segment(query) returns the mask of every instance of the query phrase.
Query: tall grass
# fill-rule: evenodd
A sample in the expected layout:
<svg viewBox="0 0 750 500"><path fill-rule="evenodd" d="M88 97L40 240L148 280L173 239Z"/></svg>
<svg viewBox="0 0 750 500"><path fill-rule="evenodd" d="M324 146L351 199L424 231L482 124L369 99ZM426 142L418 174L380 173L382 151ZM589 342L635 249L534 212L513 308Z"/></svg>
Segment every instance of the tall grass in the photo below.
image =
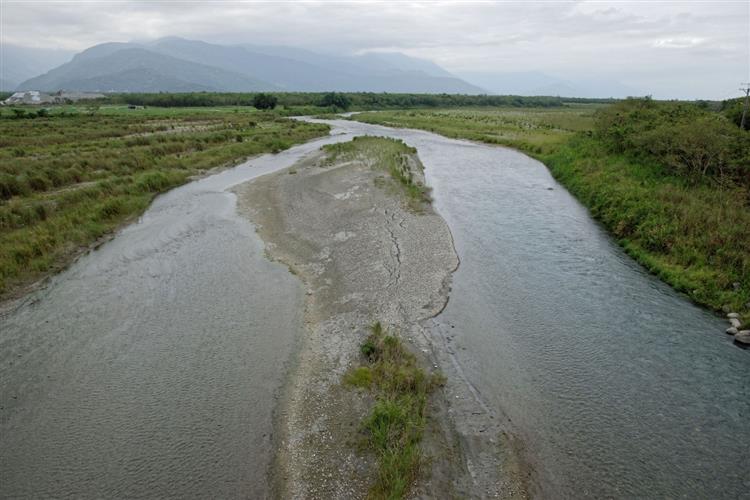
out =
<svg viewBox="0 0 750 500"><path fill-rule="evenodd" d="M239 161L251 155L284 149L328 132L326 126L291 121L273 114L224 109L194 111L189 109L147 110L107 109L92 115L68 106L52 109L49 116L32 119L14 119L7 115L0 119L0 298L50 271L65 265L78 251L143 211L155 195L185 182L193 175L214 167Z"/></svg>
<svg viewBox="0 0 750 500"><path fill-rule="evenodd" d="M424 461L420 448L427 417L426 411L428 397L433 390L445 381L440 374L429 374L421 368L416 357L409 352L398 337L388 334L378 321L371 327L371 333L361 347L364 364L349 371L343 379L346 384L371 391L375 397L375 403L370 413L363 422L363 428L367 435L367 443L378 457L378 476L369 493L370 498L391 499L405 498L419 474L420 468Z"/></svg>

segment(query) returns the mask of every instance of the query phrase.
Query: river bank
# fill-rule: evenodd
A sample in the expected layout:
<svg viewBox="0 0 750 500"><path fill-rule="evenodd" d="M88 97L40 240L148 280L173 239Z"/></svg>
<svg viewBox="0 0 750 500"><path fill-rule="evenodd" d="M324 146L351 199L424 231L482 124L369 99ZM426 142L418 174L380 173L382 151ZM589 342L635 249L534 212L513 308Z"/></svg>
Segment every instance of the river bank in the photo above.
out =
<svg viewBox="0 0 750 500"><path fill-rule="evenodd" d="M356 114L352 119L367 123L427 130L447 136L512 147L543 162L557 180L573 193L608 230L629 255L651 272L696 303L722 313L737 312L745 327L750 327L750 288L747 227L750 222L750 213L747 208L747 187L725 179L709 181L688 176L685 171L665 164L665 160L647 156L643 147L640 156L612 150L601 137L603 127L595 125L606 109L599 105L573 105L562 108L522 110L512 109L482 110L438 110L386 111ZM733 150L740 151L748 136L736 130L735 147L728 146L717 157L730 157ZM631 117L628 125L635 130L644 125ZM706 111L694 111L717 118ZM695 145L701 141L686 141Z"/></svg>
<svg viewBox="0 0 750 500"><path fill-rule="evenodd" d="M371 453L363 453L361 424L373 403L369 394L341 385L345 372L360 362L359 345L365 340L373 323L378 321L401 338L431 371L435 368L422 323L442 310L448 299L451 272L459 265L448 226L427 202L415 207L407 191L378 164L377 140L365 154L343 155L334 160L332 151L314 155L286 170L236 188L240 212L254 222L271 258L283 263L302 280L307 290L304 316L306 330L298 360L287 391L278 428L277 492L283 498L364 498L376 479L376 457ZM503 459L497 447L482 458L494 474L477 475L467 469L466 451L473 451L455 430L442 392L431 399L423 448L429 456L412 495L441 498L492 495L523 498L522 486L511 488L499 478ZM425 185L417 155L409 154L406 162L417 185Z"/></svg>

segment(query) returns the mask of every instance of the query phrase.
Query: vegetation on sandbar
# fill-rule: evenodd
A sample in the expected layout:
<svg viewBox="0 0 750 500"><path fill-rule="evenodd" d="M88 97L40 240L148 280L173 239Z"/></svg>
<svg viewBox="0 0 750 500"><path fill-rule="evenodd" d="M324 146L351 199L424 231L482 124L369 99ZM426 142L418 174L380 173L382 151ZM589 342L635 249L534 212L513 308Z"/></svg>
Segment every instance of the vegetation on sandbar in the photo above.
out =
<svg viewBox="0 0 750 500"><path fill-rule="evenodd" d="M324 150L328 153L328 159L330 163L355 160L370 163L372 167L389 173L395 187L399 189L407 199L410 207L416 211L420 211L431 202L430 190L421 179L415 179L417 168L420 174L423 168L417 157L416 149L407 145L402 141L390 138L370 136L358 136L349 142L333 144L324 146ZM378 179L384 183L385 179Z"/></svg>
<svg viewBox="0 0 750 500"><path fill-rule="evenodd" d="M367 437L367 446L377 454L378 472L376 481L370 489L370 498L404 498L417 478L424 460L420 448L420 444L427 420L427 402L430 394L445 381L440 374L429 374L421 367L419 362L398 337L390 334L377 322L371 328L371 333L360 347L364 364L351 369L344 377L345 384L370 391L375 396L375 403L371 411L362 424Z"/></svg>

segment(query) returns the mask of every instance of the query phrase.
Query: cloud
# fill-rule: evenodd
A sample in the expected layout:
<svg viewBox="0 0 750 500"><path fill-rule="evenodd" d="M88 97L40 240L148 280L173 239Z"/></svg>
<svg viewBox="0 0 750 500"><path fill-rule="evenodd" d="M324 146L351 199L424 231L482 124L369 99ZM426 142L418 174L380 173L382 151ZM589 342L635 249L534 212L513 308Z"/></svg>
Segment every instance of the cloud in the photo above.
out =
<svg viewBox="0 0 750 500"><path fill-rule="evenodd" d="M671 72L681 92L720 94L750 76L750 3L729 1L601 2L540 2L332 1L281 2L265 1L90 1L60 2L1 0L0 42L17 45L80 50L100 42L140 40L172 35L221 43L283 44L328 51L350 53L392 50L430 59L453 71L546 71L564 77L614 78L629 84L638 83L665 93L664 72Z"/></svg>
<svg viewBox="0 0 750 500"><path fill-rule="evenodd" d="M667 38L654 40L652 45L657 48L682 49L696 47L705 43L707 39L699 37L680 37L676 38Z"/></svg>

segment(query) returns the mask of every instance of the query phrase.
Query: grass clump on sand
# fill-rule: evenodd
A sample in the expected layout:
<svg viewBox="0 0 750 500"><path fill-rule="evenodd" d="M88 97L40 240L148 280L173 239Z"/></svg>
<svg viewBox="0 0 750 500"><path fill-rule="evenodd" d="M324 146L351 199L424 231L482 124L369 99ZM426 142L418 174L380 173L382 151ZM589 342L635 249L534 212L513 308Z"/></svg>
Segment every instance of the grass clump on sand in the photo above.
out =
<svg viewBox="0 0 750 500"><path fill-rule="evenodd" d="M278 151L327 133L328 126L298 122L249 108L190 109L182 108L130 110L126 107L104 107L92 112L70 106L59 106L33 118L18 118L6 112L0 113L0 299L69 262L78 251L144 211L154 196L189 180L191 176L215 167L235 163L255 154Z"/></svg>
<svg viewBox="0 0 750 500"><path fill-rule="evenodd" d="M374 168L384 170L389 173L395 184L407 199L410 207L416 211L420 211L427 205L431 203L430 188L425 185L423 179L423 167L416 156L417 150L407 145L402 141L390 138L369 136L359 136L349 142L327 145L323 148L328 154L328 163L347 161L362 161L368 163Z"/></svg>
<svg viewBox="0 0 750 500"><path fill-rule="evenodd" d="M441 375L428 373L420 366L416 357L410 353L398 337L388 334L378 321L371 327L371 333L361 347L361 352L366 364L350 370L343 379L346 384L368 390L374 395L376 401L371 412L362 423L367 435L367 444L378 456L378 473L376 482L369 491L370 498L404 498L417 477L423 460L420 445L427 418L426 411L427 399L433 390L445 382Z"/></svg>

